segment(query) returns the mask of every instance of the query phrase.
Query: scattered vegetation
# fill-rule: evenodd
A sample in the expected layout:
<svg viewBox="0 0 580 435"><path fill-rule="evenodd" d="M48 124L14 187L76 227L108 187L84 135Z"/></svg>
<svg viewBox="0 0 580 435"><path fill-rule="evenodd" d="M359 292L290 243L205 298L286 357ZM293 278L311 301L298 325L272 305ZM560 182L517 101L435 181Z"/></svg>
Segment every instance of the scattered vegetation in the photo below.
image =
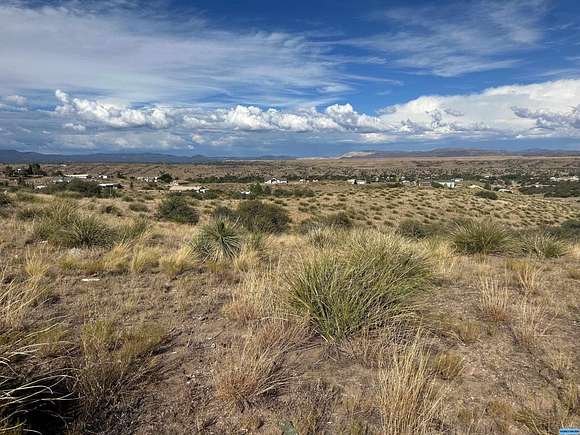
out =
<svg viewBox="0 0 580 435"><path fill-rule="evenodd" d="M184 224L196 224L199 220L199 216L196 210L187 202L186 197L180 194L168 194L161 202L158 207L157 216L162 219Z"/></svg>

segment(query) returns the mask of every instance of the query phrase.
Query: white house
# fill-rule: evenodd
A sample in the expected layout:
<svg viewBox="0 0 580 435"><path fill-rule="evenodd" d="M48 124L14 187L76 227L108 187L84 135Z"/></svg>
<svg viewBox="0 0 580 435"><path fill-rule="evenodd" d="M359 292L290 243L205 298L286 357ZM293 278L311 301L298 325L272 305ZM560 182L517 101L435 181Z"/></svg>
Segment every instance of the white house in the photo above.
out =
<svg viewBox="0 0 580 435"><path fill-rule="evenodd" d="M444 187L454 189L456 186L456 184L454 180L450 180L452 181L436 181L435 183L442 185Z"/></svg>
<svg viewBox="0 0 580 435"><path fill-rule="evenodd" d="M66 178L81 179L87 179L91 178L90 174L71 174L69 175L65 175Z"/></svg>
<svg viewBox="0 0 580 435"><path fill-rule="evenodd" d="M101 188L116 189L122 188L122 185L119 183L100 183L97 185Z"/></svg>
<svg viewBox="0 0 580 435"><path fill-rule="evenodd" d="M350 184L357 185L362 185L367 184L367 181L363 179L349 179L346 181Z"/></svg>
<svg viewBox="0 0 580 435"><path fill-rule="evenodd" d="M196 185L197 186L186 185L182 185L174 184L168 189L171 191L193 191L199 193L204 193L210 190L202 186Z"/></svg>
<svg viewBox="0 0 580 435"><path fill-rule="evenodd" d="M285 179L280 179L272 178L266 181L265 180L265 184L275 185L280 184L286 184L289 182Z"/></svg>

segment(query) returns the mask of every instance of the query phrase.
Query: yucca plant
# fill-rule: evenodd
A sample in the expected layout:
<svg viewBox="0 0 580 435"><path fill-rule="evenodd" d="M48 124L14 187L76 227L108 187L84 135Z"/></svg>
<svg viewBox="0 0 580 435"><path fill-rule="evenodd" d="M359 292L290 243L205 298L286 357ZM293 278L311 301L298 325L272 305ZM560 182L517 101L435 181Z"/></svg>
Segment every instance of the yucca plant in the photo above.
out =
<svg viewBox="0 0 580 435"><path fill-rule="evenodd" d="M481 220L472 220L458 224L452 234L452 239L453 247L461 253L468 254L496 254L510 251L512 247L512 238L508 230L497 222Z"/></svg>
<svg viewBox="0 0 580 435"><path fill-rule="evenodd" d="M242 238L236 223L222 219L218 219L203 226L196 238L192 241L192 246L194 250L199 256L202 261L207 261L218 262L235 258L240 253L242 245Z"/></svg>
<svg viewBox="0 0 580 435"><path fill-rule="evenodd" d="M423 254L397 235L365 231L355 233L346 239L342 245L329 250L316 251L302 258L287 275L289 303L297 312L308 315L318 332L327 339L332 340L348 336L360 330L379 326L393 317L405 312L408 306L409 298L429 285L431 274L431 264Z"/></svg>
<svg viewBox="0 0 580 435"><path fill-rule="evenodd" d="M524 254L541 258L557 258L563 256L567 253L567 249L565 243L553 236L547 233L533 233L529 234L526 234L521 237L520 242L521 250Z"/></svg>

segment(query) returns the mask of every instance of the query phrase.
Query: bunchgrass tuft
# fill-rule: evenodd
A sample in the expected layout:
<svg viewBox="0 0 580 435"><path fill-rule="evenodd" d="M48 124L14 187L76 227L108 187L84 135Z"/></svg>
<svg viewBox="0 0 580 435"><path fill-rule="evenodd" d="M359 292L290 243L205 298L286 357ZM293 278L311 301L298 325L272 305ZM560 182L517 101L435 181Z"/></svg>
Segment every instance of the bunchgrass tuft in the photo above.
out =
<svg viewBox="0 0 580 435"><path fill-rule="evenodd" d="M566 244L554 236L547 233L534 233L530 234L527 234L521 237L520 244L522 252L526 255L549 259L550 258L556 258L564 256L567 252Z"/></svg>
<svg viewBox="0 0 580 435"><path fill-rule="evenodd" d="M392 317L405 311L409 298L429 286L431 274L431 265L425 256L411 245L396 235L373 232L359 232L352 235L338 248L313 252L303 257L287 275L289 303L297 312L308 315L317 330L324 338L331 340L348 336L360 330L379 326Z"/></svg>
<svg viewBox="0 0 580 435"><path fill-rule="evenodd" d="M511 251L512 239L508 230L498 223L493 221L477 220L472 220L458 224L452 234L452 238L453 246L458 252L466 254L497 254Z"/></svg>

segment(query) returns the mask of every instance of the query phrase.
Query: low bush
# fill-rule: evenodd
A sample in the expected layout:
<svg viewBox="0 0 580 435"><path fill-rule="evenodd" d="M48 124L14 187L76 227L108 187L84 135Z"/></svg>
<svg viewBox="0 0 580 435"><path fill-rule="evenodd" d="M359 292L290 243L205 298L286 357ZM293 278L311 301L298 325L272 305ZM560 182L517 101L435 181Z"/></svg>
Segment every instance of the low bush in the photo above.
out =
<svg viewBox="0 0 580 435"><path fill-rule="evenodd" d="M291 221L288 212L283 208L274 204L267 204L257 200L251 200L240 203L237 209L237 214L240 224L250 231L259 231L269 233L280 233L286 230Z"/></svg>
<svg viewBox="0 0 580 435"><path fill-rule="evenodd" d="M557 237L575 240L580 240L580 220L576 219L570 219L561 223L559 226L550 228L548 230L549 233Z"/></svg>
<svg viewBox="0 0 580 435"><path fill-rule="evenodd" d="M486 199L492 200L496 200L498 199L498 195L494 192L489 190L479 190L473 195L475 196Z"/></svg>
<svg viewBox="0 0 580 435"><path fill-rule="evenodd" d="M236 224L226 220L218 219L203 226L198 234L192 243L193 250L200 256L201 261L211 261L216 262L233 259L240 253L242 245L242 238Z"/></svg>
<svg viewBox="0 0 580 435"><path fill-rule="evenodd" d="M158 206L157 215L159 218L179 223L188 224L195 224L199 221L199 216L196 210L189 204L184 196L177 194L168 194Z"/></svg>
<svg viewBox="0 0 580 435"><path fill-rule="evenodd" d="M361 232L349 236L341 247L335 247L331 250L321 250L300 261L287 275L289 302L296 311L308 315L320 334L330 340L348 336L362 329L380 326L392 317L404 312L410 297L423 289L429 284L431 275L431 265L425 256L399 237L395 235L375 232Z"/></svg>
<svg viewBox="0 0 580 435"><path fill-rule="evenodd" d="M453 246L458 252L468 254L482 254L503 253L511 250L512 246L512 238L510 232L498 223L493 221L475 220L458 223L452 234L452 242Z"/></svg>
<svg viewBox="0 0 580 435"><path fill-rule="evenodd" d="M429 234L429 230L426 225L421 222L417 220L411 219L403 219L399 224L397 230L398 233L406 237L418 239L427 237Z"/></svg>
<svg viewBox="0 0 580 435"><path fill-rule="evenodd" d="M77 211L77 207L72 203L65 201L59 201L52 204L52 206L46 209L45 213L35 224L33 232L35 238L48 241L54 244L69 247L111 246L117 235L115 229L97 216Z"/></svg>
<svg viewBox="0 0 580 435"><path fill-rule="evenodd" d="M547 233L529 233L521 236L519 242L521 250L525 255L535 256L541 258L556 258L564 256L567 252L567 248L565 243L553 236Z"/></svg>
<svg viewBox="0 0 580 435"><path fill-rule="evenodd" d="M11 205L12 205L12 201L8 195L8 194L2 191L0 191L0 208L7 207Z"/></svg>
<svg viewBox="0 0 580 435"><path fill-rule="evenodd" d="M128 208L132 211L137 212L147 212L150 210L149 209L145 204L141 203L131 203Z"/></svg>

